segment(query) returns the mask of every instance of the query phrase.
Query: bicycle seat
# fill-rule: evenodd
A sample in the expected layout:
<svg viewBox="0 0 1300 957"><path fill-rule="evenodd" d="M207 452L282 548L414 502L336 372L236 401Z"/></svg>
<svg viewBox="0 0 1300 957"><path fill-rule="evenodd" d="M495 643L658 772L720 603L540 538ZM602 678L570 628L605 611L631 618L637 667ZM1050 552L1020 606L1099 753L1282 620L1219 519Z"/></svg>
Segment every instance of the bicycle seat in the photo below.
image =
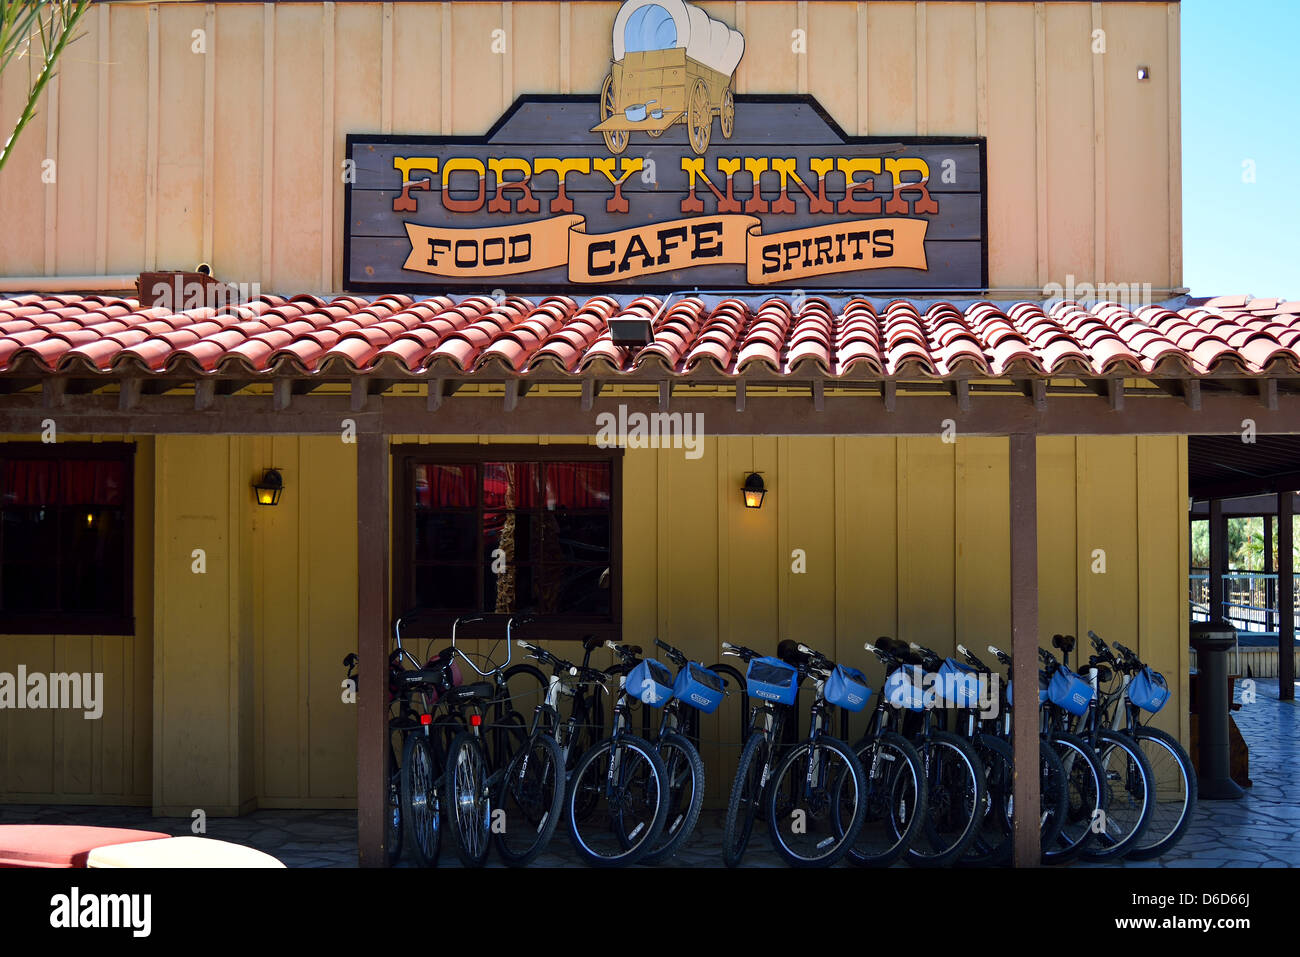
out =
<svg viewBox="0 0 1300 957"><path fill-rule="evenodd" d="M469 701L480 699L489 699L494 696L495 690L489 682L475 682L452 689L447 693L446 700L452 703L465 703Z"/></svg>
<svg viewBox="0 0 1300 957"><path fill-rule="evenodd" d="M1075 646L1075 637L1072 635L1067 635L1055 634L1052 639L1052 645L1067 654L1071 653Z"/></svg>
<svg viewBox="0 0 1300 957"><path fill-rule="evenodd" d="M800 653L798 649L798 643L791 639L785 639L778 644L777 657L786 663L795 666L801 665L805 660L805 656Z"/></svg>

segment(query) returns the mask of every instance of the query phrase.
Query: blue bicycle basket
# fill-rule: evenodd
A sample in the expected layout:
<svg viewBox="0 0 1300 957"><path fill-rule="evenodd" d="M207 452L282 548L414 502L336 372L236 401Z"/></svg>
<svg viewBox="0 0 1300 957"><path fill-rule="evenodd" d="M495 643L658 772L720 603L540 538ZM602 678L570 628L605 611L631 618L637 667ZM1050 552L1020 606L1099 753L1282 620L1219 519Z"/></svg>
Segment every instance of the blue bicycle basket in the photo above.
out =
<svg viewBox="0 0 1300 957"><path fill-rule="evenodd" d="M979 708L979 675L972 667L949 656L939 668L940 689L942 698L948 707L963 708Z"/></svg>
<svg viewBox="0 0 1300 957"><path fill-rule="evenodd" d="M896 669L887 676L883 692L886 700L892 707L914 711L924 711L924 699L923 692L914 679L911 668L905 667Z"/></svg>
<svg viewBox="0 0 1300 957"><path fill-rule="evenodd" d="M865 708L872 693L865 675L859 670L843 665L837 665L826 683L824 690L825 699L831 704L857 713Z"/></svg>
<svg viewBox="0 0 1300 957"><path fill-rule="evenodd" d="M798 674L796 669L778 658L772 657L753 658L748 664L747 675L747 689L750 696L785 705L792 705L795 701L798 689Z"/></svg>
<svg viewBox="0 0 1300 957"><path fill-rule="evenodd" d="M1094 696L1094 692L1089 682L1081 678L1064 665L1060 665L1054 673L1049 684L1049 698L1053 703L1074 715L1085 714Z"/></svg>
<svg viewBox="0 0 1300 957"><path fill-rule="evenodd" d="M663 707L673 695L673 681L671 673L667 667L657 660L647 658L638 663L629 673L626 679L625 688L628 694L646 704L657 707Z"/></svg>
<svg viewBox="0 0 1300 957"><path fill-rule="evenodd" d="M674 696L706 714L711 714L717 709L724 696L724 683L722 678L714 672L690 661L677 675L673 690Z"/></svg>
<svg viewBox="0 0 1300 957"><path fill-rule="evenodd" d="M1163 675L1145 666L1131 681L1128 688L1128 695L1133 704L1143 710L1153 713L1160 711L1167 702L1171 693Z"/></svg>

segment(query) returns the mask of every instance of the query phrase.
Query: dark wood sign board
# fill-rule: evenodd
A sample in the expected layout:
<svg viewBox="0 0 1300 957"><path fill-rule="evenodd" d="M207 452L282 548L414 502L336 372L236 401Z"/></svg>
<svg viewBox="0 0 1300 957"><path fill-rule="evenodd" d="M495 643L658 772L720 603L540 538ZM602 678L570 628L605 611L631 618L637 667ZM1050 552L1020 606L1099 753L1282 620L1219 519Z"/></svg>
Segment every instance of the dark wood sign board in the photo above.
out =
<svg viewBox="0 0 1300 957"><path fill-rule="evenodd" d="M680 122L655 137L634 131L625 150L615 157L592 127L599 119L596 96L523 96L483 137L350 134L346 156L355 163L353 181L345 184L344 286L347 291L378 292L615 292L819 290L827 292L979 291L987 287L986 149L983 137L854 137L846 135L811 96L736 95L732 136L719 136L716 116L708 149L697 157ZM919 190L894 194L894 182L916 180L920 172L891 173L884 164L892 158L897 162L920 159L928 168L929 212ZM856 207L845 207L846 177L834 163L864 158L880 166L880 174L855 174L855 182L873 179L872 189L855 189ZM567 172L559 197L560 174L534 166L538 158L588 160L589 172ZM497 193L498 178L489 170L481 183L473 167L503 160L502 181L528 179L528 191L508 187ZM753 176L744 163L768 161L757 191L768 211L755 211ZM412 166L405 177L393 161L397 158L437 159L437 172ZM620 184L626 210L609 211L626 160L641 164ZM697 211L683 212L693 165ZM733 218L724 233L719 206L729 197ZM924 265L888 265L911 244L910 260ZM778 159L804 183L782 177L771 161ZM445 185L441 172L450 158L458 160ZM734 169L730 191L720 161ZM793 212L771 212L778 199ZM848 211L878 204L880 212Z"/></svg>

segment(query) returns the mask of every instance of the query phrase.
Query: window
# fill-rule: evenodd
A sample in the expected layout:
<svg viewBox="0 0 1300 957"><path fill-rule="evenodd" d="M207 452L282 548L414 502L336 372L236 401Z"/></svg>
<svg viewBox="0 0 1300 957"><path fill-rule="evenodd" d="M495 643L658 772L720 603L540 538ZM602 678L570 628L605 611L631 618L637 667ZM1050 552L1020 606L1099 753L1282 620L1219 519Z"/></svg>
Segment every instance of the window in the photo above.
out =
<svg viewBox="0 0 1300 957"><path fill-rule="evenodd" d="M133 445L126 443L44 446L33 443L12 443L0 446L0 634L133 634L132 601L132 535Z"/></svg>
<svg viewBox="0 0 1300 957"><path fill-rule="evenodd" d="M540 619L528 633L570 637L616 631L619 614L617 493L620 458L601 449L529 449L526 457L502 449L441 449L432 454L425 447L399 456L404 484L395 530L395 607L432 626L448 626L456 616L477 614L532 615Z"/></svg>

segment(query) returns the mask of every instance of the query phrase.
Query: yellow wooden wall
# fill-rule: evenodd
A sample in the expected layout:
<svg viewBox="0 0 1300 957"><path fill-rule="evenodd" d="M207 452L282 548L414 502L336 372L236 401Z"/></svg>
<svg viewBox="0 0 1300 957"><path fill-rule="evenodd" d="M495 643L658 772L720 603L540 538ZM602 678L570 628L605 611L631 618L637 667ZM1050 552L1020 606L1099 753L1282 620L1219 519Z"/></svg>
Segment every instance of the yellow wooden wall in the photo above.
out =
<svg viewBox="0 0 1300 957"><path fill-rule="evenodd" d="M151 801L153 725L152 721L154 464L154 440L138 438L134 463L134 611L136 630L134 636L0 635L0 672L15 674L20 663L29 673L72 672L103 673L103 716L96 720L85 720L81 711L0 710L0 803L77 803L149 805ZM60 436L60 441L116 441L105 436ZM7 435L3 442L32 441L33 436Z"/></svg>
<svg viewBox="0 0 1300 957"><path fill-rule="evenodd" d="M598 93L612 53L610 31L618 3L131 3L97 3L0 179L0 222L23 227L0 231L0 275L125 274L211 262L220 277L287 294L341 288L343 192L340 177L346 133L480 134L522 93ZM735 77L739 93L812 93L851 134L988 136L990 285L1007 293L1068 281L1151 282L1157 291L1181 286L1178 3L711 2L704 9L745 33L748 48ZM16 116L22 91L11 81L0 85L0 116ZM491 53L492 31L505 30L506 54ZM55 159L56 182L42 184L42 161ZM807 55L793 53L796 30L806 31ZM1097 30L1104 31L1107 53L1092 53ZM202 31L207 53L194 53L195 31ZM1135 79L1139 63L1152 69L1150 82Z"/></svg>

